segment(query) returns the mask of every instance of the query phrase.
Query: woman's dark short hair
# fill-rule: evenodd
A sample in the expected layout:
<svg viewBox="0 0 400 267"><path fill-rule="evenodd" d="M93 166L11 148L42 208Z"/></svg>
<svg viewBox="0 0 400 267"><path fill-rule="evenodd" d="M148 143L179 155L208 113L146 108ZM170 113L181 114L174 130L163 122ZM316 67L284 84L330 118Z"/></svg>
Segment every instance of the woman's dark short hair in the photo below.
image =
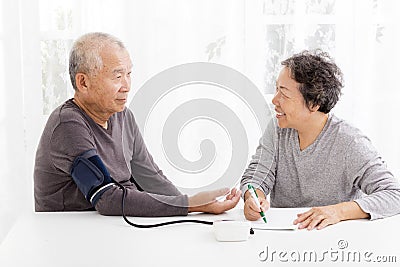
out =
<svg viewBox="0 0 400 267"><path fill-rule="evenodd" d="M305 104L310 108L319 105L318 111L325 113L329 113L331 109L335 106L339 99L343 85L343 76L341 71L329 55L325 52L318 50L311 52L306 50L281 62L282 65L289 68L291 78L300 84L299 89L302 95L305 100Z"/></svg>

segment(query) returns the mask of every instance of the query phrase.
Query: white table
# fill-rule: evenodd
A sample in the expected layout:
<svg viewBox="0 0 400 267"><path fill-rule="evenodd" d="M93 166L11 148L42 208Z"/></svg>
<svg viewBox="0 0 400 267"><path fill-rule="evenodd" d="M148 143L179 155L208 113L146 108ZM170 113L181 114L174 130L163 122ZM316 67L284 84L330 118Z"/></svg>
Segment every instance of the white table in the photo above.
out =
<svg viewBox="0 0 400 267"><path fill-rule="evenodd" d="M51 213L32 213L21 216L0 246L0 267L23 266L38 266L42 267L53 266L198 266L270 266L276 264L282 266L310 266L310 262L322 260L322 266L343 266L343 262L350 261L345 266L365 266L367 260L372 261L366 266L399 266L400 260L400 216L374 221L362 220L342 222L322 230L309 231L305 230L285 231L259 230L246 242L217 242L213 234L212 226L196 224L173 225L152 229L137 229L126 224L121 217L106 217L93 212ZM242 210L236 209L221 215L192 214L187 217L151 218L130 218L136 223L152 223L181 218L214 220L221 219L242 219ZM371 263L375 260L397 261L395 263ZM379 256L389 256L386 258L376 258ZM350 260L346 258L350 254ZM301 259L297 262L299 255Z"/></svg>

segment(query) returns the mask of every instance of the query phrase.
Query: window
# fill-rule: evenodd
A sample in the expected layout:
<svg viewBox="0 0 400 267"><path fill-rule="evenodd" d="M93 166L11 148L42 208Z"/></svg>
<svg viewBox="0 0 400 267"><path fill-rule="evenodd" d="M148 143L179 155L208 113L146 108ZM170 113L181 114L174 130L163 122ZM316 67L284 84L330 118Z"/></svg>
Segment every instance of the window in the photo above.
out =
<svg viewBox="0 0 400 267"><path fill-rule="evenodd" d="M57 1L39 0L40 11L39 15L40 21L40 28L41 40L40 46L41 52L42 82L43 114L48 115L53 109L73 95L73 89L69 82L68 63L68 56L73 40L73 34L77 27L79 21L76 17L80 6L78 1Z"/></svg>

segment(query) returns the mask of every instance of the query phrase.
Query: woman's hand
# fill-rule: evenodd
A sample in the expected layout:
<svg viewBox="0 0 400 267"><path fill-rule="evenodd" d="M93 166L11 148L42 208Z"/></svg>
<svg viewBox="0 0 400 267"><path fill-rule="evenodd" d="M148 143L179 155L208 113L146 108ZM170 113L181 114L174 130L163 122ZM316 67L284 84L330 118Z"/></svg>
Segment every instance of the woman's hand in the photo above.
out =
<svg viewBox="0 0 400 267"><path fill-rule="evenodd" d="M249 192L246 192L245 196L244 209L244 214L246 219L249 220L253 221L257 220L261 217L260 212L262 211L264 212L268 210L270 206L269 202L266 199L264 194L261 190L257 189L256 190L261 207L261 209L257 206L255 201L251 196Z"/></svg>
<svg viewBox="0 0 400 267"><path fill-rule="evenodd" d="M356 202L352 201L353 202L344 202L333 205L324 206L318 207L314 207L308 211L296 215L298 218L292 223L299 224L299 229L304 229L311 230L315 228L319 230L324 228L329 225L332 225L344 220L355 219L368 218L369 214L365 213L358 205Z"/></svg>

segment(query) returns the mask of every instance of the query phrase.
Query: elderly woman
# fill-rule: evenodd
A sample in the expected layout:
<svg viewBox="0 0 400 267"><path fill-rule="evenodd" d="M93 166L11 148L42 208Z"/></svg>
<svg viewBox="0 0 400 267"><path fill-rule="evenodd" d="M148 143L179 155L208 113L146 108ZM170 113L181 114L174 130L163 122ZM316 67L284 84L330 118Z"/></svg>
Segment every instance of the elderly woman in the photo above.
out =
<svg viewBox="0 0 400 267"><path fill-rule="evenodd" d="M313 207L306 212L299 214L293 223L298 224L299 229L306 228L310 230L315 228L320 229L344 220L364 218L377 219L400 213L400 185L389 170L367 137L350 124L330 113L338 100L343 86L341 71L328 55L320 51L311 52L305 51L281 62L283 66L276 83L276 92L272 102L275 107L276 116L268 126L252 159L241 180L241 187L245 203L244 208L245 217L250 220L258 220L261 210L265 211L270 205L265 196L270 195L271 207ZM256 189L261 205L261 209L257 206L247 190L248 184L252 184Z"/></svg>

